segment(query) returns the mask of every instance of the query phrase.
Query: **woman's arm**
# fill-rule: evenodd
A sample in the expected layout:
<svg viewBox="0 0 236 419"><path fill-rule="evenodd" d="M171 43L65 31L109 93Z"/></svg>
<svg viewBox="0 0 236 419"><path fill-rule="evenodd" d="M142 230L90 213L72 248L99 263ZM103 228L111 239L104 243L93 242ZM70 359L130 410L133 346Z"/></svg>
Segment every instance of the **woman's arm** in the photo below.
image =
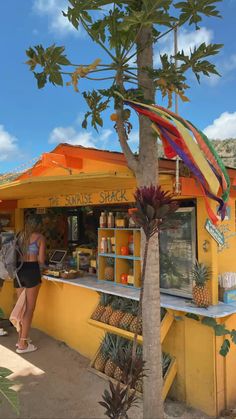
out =
<svg viewBox="0 0 236 419"><path fill-rule="evenodd" d="M41 237L39 240L39 248L38 261L40 265L44 265L45 261L46 253L46 243L45 238L42 234Z"/></svg>

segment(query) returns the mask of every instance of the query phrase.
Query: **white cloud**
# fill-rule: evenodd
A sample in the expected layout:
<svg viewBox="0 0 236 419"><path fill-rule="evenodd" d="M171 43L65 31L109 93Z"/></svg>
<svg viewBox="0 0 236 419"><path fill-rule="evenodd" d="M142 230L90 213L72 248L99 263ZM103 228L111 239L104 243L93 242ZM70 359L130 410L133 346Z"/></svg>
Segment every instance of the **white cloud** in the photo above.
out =
<svg viewBox="0 0 236 419"><path fill-rule="evenodd" d="M54 128L50 135L49 139L49 143L56 143L65 142L74 145L81 145L87 147L95 147L96 140L93 137L91 132L86 131L82 132L78 132L71 126L67 127L58 127Z"/></svg>
<svg viewBox="0 0 236 419"><path fill-rule="evenodd" d="M213 31L203 27L196 31L188 31L184 29L179 30L178 37L178 50L181 51L183 50L185 53L189 53L194 47L199 45L204 42L207 44L211 42L213 38ZM170 35L162 39L159 45L161 46L158 51L155 51L154 60L154 65L159 65L160 61L160 55L163 55L165 53L169 55L173 55L174 51L174 44L173 31Z"/></svg>
<svg viewBox="0 0 236 419"><path fill-rule="evenodd" d="M224 61L222 67L223 67L223 71L225 72L229 72L235 69L236 69L236 55L235 53L231 55L228 59Z"/></svg>
<svg viewBox="0 0 236 419"><path fill-rule="evenodd" d="M113 133L114 132L110 129L106 129L102 130L100 135L99 136L99 140L103 142L103 143L107 143L109 139Z"/></svg>
<svg viewBox="0 0 236 419"><path fill-rule="evenodd" d="M223 112L218 118L214 120L212 124L208 126L204 129L204 132L209 138L214 139L221 139L221 140L229 138L235 138L236 136L236 112L231 113L229 112Z"/></svg>
<svg viewBox="0 0 236 419"><path fill-rule="evenodd" d="M0 125L0 151L1 149L0 157L0 161L4 161L13 159L19 151L17 141L18 141L16 137L15 137L5 130L3 125Z"/></svg>
<svg viewBox="0 0 236 419"><path fill-rule="evenodd" d="M129 145L138 145L139 143L139 131L137 130L132 130L130 134L129 135L129 139L128 141Z"/></svg>
<svg viewBox="0 0 236 419"><path fill-rule="evenodd" d="M77 31L73 26L68 20L67 18L63 16L62 11L67 11L68 2L65 0L34 0L33 6L33 10L37 13L43 16L47 16L49 20L49 30L59 35L76 34L74 35L80 34L80 30Z"/></svg>
<svg viewBox="0 0 236 419"><path fill-rule="evenodd" d="M50 134L49 139L49 143L60 143L64 142L68 143L72 145L80 145L86 147L105 148L107 145L110 138L113 133L113 131L109 129L102 129L100 133L95 135L91 132L86 130L78 131L72 126L66 127L58 127L54 128Z"/></svg>

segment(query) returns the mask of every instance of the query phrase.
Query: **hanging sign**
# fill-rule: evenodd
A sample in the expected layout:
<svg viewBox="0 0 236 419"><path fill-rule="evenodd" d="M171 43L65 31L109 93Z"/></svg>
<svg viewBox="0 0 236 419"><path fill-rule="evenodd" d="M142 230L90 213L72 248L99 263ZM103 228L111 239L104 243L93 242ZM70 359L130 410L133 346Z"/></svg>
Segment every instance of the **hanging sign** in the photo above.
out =
<svg viewBox="0 0 236 419"><path fill-rule="evenodd" d="M218 244L218 245L223 246L225 242L224 236L219 230L210 220L211 219L207 219L205 224L205 228L212 237Z"/></svg>

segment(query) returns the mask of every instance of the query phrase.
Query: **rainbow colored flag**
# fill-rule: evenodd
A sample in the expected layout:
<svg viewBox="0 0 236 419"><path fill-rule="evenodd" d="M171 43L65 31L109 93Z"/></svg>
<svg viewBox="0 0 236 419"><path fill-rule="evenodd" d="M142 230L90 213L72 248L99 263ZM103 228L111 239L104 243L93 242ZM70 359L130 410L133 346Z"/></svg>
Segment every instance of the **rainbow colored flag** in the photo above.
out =
<svg viewBox="0 0 236 419"><path fill-rule="evenodd" d="M160 106L143 104L129 100L124 100L124 103L133 108L138 113L147 116L152 122L152 127L161 139L163 145L164 153L167 158L172 158L179 156L192 173L199 184L202 190L205 201L206 207L209 217L215 225L218 220L217 216L212 209L208 199L212 199L217 202L218 206L217 213L223 221L226 213L226 204L229 197L230 189L230 180L224 164L216 152L213 146L205 134L199 130L190 122L182 118L173 112Z"/></svg>

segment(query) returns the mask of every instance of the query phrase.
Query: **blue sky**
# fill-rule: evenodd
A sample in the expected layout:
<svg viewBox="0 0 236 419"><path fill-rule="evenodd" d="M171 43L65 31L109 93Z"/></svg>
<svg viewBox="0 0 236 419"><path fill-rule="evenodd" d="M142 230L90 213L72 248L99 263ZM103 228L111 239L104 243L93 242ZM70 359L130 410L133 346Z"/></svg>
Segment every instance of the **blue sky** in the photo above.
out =
<svg viewBox="0 0 236 419"><path fill-rule="evenodd" d="M120 150L116 134L109 118L110 110L105 117L104 126L98 135L90 126L86 131L81 128L82 115L87 110L83 98L70 87L58 88L51 86L38 90L32 74L24 63L26 61L25 50L30 46L42 44L46 47L54 43L65 45L69 58L76 63L90 63L96 58L102 57L96 46L91 43L84 33L75 31L61 14L61 10L67 4L66 0L12 0L8 2L2 0L0 20L0 49L1 53L0 66L0 173L6 172L15 168L28 166L32 159L39 157L42 152L51 151L59 142L66 141L71 143L115 150ZM179 110L182 116L189 119L200 128L204 130L209 137L222 139L236 136L236 45L235 41L236 35L235 23L236 9L236 0L225 0L218 6L224 19L205 19L201 30L195 33L193 27L187 27L179 33L179 48L187 50L191 46L204 42L224 43L224 48L215 60L222 77L203 78L200 87L191 75L189 81L191 88L187 94L192 102L180 105ZM171 37L155 48L155 62L158 63L159 52L171 51L173 41ZM134 128L130 143L133 149L137 149L138 133L136 119L134 115ZM82 92L89 87L88 82L82 81L79 86ZM158 96L158 103L162 103Z"/></svg>

